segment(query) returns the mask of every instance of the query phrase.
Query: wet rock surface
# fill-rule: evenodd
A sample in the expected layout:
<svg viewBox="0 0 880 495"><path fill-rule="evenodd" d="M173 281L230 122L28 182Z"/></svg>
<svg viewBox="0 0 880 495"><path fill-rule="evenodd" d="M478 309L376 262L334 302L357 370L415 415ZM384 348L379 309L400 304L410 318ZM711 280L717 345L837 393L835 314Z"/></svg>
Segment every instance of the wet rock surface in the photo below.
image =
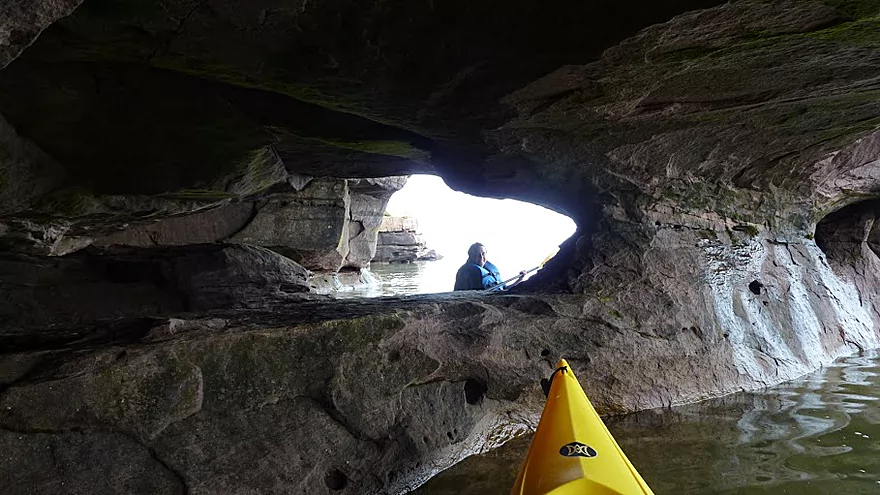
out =
<svg viewBox="0 0 880 495"><path fill-rule="evenodd" d="M641 271L646 280L620 279L622 285L597 294L510 294L480 297L469 293L337 301L311 296L295 301L269 293L245 310L220 305L194 312L179 308L162 309L137 318L96 317L92 323L42 325L25 333L5 331L0 420L1 428L25 436L77 432L92 442L109 430L137 440L194 492L232 492L244 486L275 492L314 493L404 493L466 455L490 449L534 426L543 403L539 382L563 355L572 364L597 408L606 414L684 403L793 378L853 348L877 347L875 312L852 298L860 272L835 272L812 241L782 243L778 240L741 234L710 240L682 228L656 231L645 267L616 262L596 269ZM83 471L84 483L106 482L89 478L104 476ZM23 443L14 455L33 456Z"/></svg>

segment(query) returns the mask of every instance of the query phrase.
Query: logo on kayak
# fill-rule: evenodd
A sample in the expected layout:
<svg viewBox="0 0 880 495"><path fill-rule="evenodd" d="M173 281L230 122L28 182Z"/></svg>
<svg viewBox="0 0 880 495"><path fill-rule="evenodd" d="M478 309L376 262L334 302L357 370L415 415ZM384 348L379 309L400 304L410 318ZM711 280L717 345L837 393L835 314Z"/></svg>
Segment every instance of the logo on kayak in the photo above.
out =
<svg viewBox="0 0 880 495"><path fill-rule="evenodd" d="M562 456L571 457L597 457L597 451L590 446L577 442L571 442L571 443L564 445L559 452Z"/></svg>

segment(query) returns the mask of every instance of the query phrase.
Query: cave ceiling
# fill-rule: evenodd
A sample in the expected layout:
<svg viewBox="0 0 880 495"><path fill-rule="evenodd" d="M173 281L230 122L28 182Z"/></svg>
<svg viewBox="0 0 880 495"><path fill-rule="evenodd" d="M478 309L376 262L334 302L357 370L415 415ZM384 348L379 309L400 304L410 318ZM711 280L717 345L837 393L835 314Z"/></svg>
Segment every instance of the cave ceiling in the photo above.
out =
<svg viewBox="0 0 880 495"><path fill-rule="evenodd" d="M869 150L852 161L831 156L875 132L880 122L880 25L877 1L722 2L709 0L662 2L508 2L502 7L490 2L287 2L165 1L129 3L112 0L87 0L68 17L38 19L47 28L35 39L34 28L20 30L18 46L36 40L0 73L0 112L18 134L57 161L65 173L53 186L101 195L154 195L183 190L212 190L219 179L253 165L255 153L271 148L289 172L310 176L376 177L418 173L438 173L455 189L487 196L516 198L546 205L584 222L599 204L618 204L637 211L668 203L691 211L750 212L752 222L769 215L804 227L828 211L875 191Z"/></svg>

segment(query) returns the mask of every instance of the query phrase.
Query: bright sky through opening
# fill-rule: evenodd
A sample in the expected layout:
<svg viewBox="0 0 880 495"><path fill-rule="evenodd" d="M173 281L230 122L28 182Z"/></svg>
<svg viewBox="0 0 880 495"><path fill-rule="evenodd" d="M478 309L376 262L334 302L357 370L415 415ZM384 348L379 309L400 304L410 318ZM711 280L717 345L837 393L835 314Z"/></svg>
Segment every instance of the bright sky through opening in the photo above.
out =
<svg viewBox="0 0 880 495"><path fill-rule="evenodd" d="M438 176L414 175L408 181L405 187L391 197L386 210L392 216L413 216L418 220L419 230L428 247L445 256L443 260L432 262L435 281L433 292L451 291L454 281L455 271L467 258L467 249L473 242L482 242L487 248L487 258L499 268L504 279L515 276L518 271L532 268L538 265L575 231L576 225L570 218L540 206L524 202L507 199L503 200L477 197L451 190Z"/></svg>

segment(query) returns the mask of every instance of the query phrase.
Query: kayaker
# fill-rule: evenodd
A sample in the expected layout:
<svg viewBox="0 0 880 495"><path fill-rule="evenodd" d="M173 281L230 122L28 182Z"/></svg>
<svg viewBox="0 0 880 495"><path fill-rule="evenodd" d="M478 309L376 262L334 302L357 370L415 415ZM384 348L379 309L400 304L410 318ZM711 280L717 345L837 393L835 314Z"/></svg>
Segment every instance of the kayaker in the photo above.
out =
<svg viewBox="0 0 880 495"><path fill-rule="evenodd" d="M498 286L503 280L497 267L486 259L486 255L487 251L484 245L480 243L473 243L468 250L468 260L459 269L456 275L454 290L476 290L487 289ZM521 271L518 279L502 288L507 289L521 282L527 272Z"/></svg>

